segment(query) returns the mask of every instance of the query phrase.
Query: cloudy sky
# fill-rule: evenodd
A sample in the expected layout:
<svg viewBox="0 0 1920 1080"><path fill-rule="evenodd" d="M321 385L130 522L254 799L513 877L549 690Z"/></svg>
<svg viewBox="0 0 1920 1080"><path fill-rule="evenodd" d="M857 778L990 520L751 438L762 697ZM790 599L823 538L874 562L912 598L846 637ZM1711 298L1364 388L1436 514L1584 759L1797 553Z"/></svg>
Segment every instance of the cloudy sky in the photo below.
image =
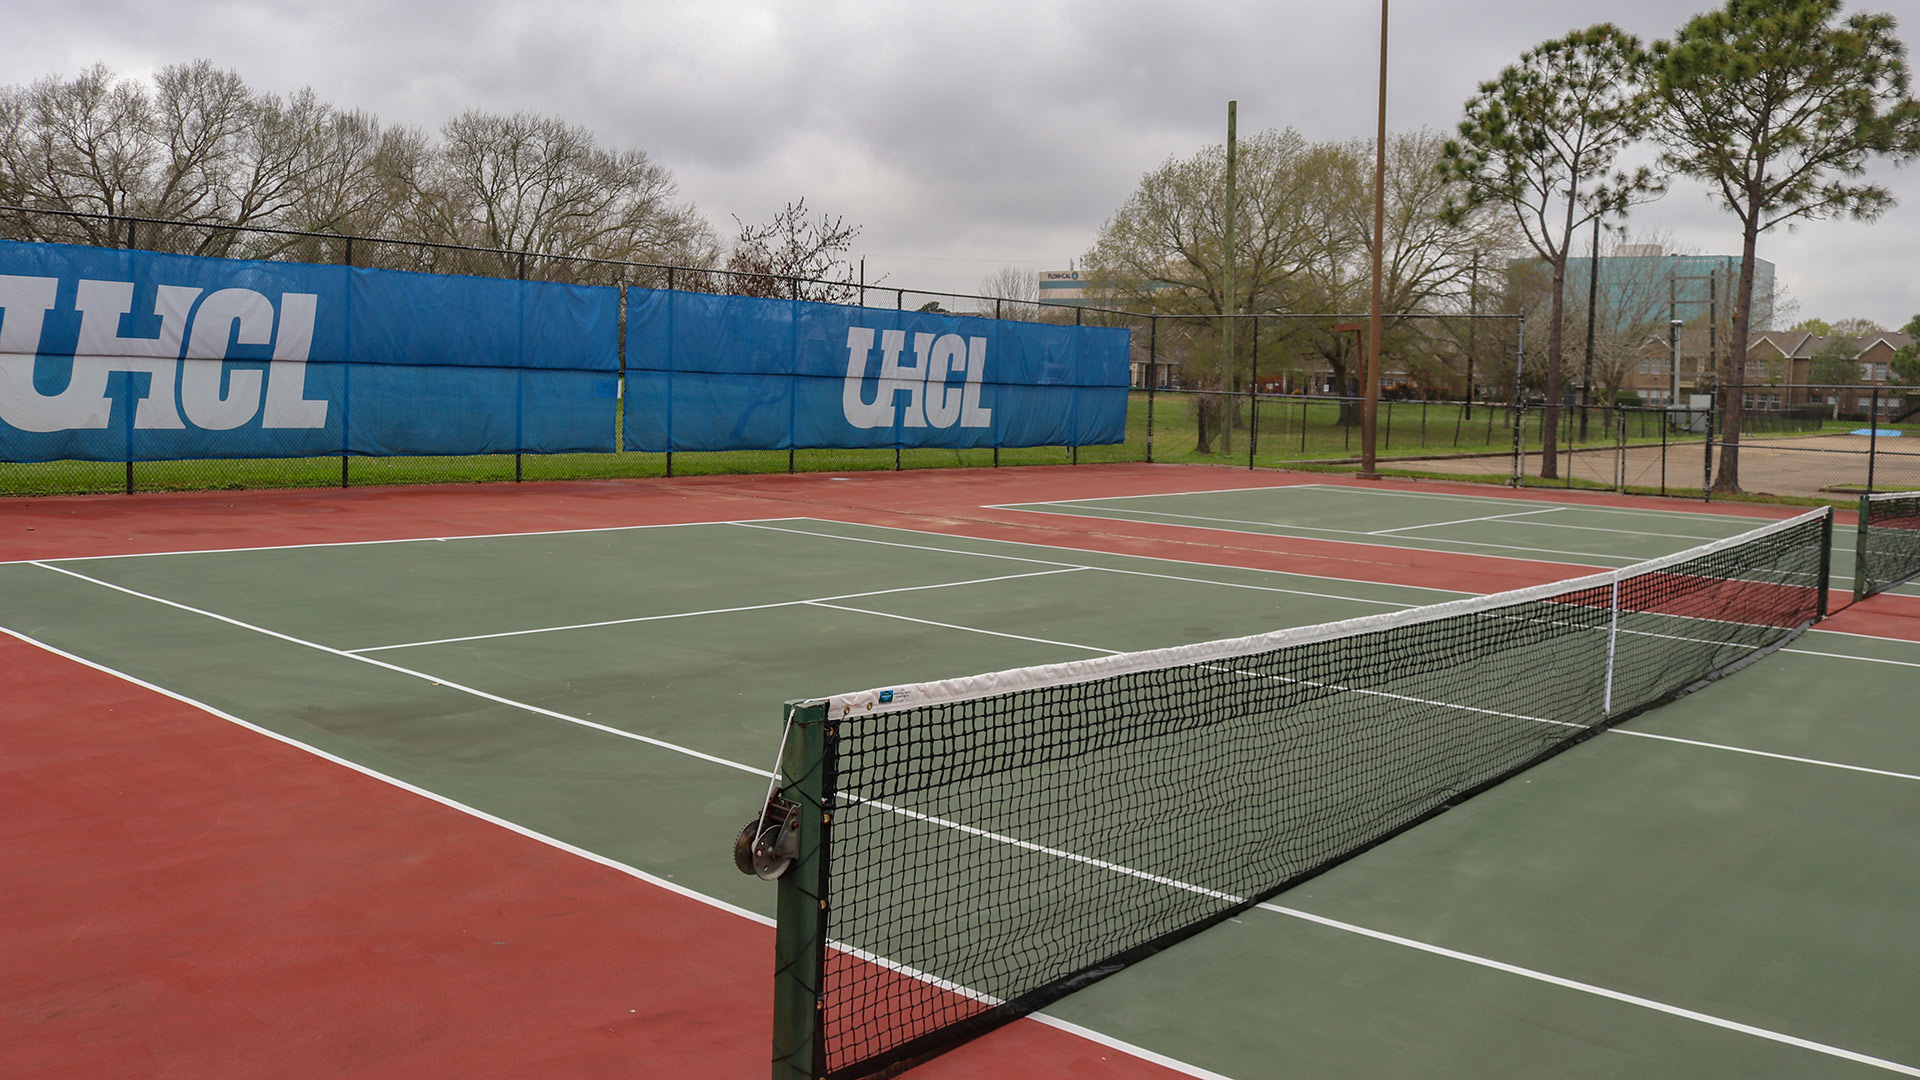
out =
<svg viewBox="0 0 1920 1080"><path fill-rule="evenodd" d="M326 100L430 131L465 109L548 113L588 127L604 145L641 148L674 173L682 194L730 237L734 217L760 222L797 197L864 227L853 253L890 285L972 293L997 268L1064 269L1088 249L1098 228L1150 168L1224 137L1225 101L1238 98L1241 132L1290 126L1317 140L1372 135L1379 9L1370 4L1269 0L1265 3L897 0L878 2L476 0L472 2L213 0L1 0L0 78L16 84L100 62L132 76L199 57L236 70L255 88L286 92L309 84ZM1475 86L1538 42L1604 18L1648 40L1668 35L1707 0L1403 0L1392 13L1389 127L1452 129ZM1865 316L1896 327L1920 310L1920 165L1872 170L1901 200L1879 223L1815 222L1760 238L1802 317ZM1738 254L1738 225L1696 186L1682 183L1661 201L1638 209L1631 224L1697 252ZM1908 45L1920 44L1920 0L1869 0L1865 9L1892 12Z"/></svg>

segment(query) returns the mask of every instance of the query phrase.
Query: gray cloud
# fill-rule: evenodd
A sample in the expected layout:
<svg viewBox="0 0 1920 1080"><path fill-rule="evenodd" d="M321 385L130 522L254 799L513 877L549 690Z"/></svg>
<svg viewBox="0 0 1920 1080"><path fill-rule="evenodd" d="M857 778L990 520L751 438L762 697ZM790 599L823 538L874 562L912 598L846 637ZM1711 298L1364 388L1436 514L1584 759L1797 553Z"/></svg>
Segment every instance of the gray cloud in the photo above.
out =
<svg viewBox="0 0 1920 1080"><path fill-rule="evenodd" d="M310 84L327 100L431 131L466 108L540 111L588 126L604 144L641 147L675 174L682 193L728 234L732 216L761 221L794 197L865 226L857 248L890 284L968 291L1001 264L1056 268L1079 256L1146 169L1223 137L1225 101L1238 98L1242 130L1290 126L1317 140L1369 136L1374 122L1378 22L1371 5L1270 3L910 2L512 3L490 0L459 4L341 0L329 5L186 2L15 3L11 3L0 59L13 81L74 72L97 61L132 74L200 56L239 71L253 86L285 92ZM1618 0L1603 10L1571 0L1468 0L1446 4L1402 4L1394 13L1389 94L1390 127L1451 129L1474 88L1535 43L1605 17L1648 39L1670 33L1690 9L1662 0ZM1863 315L1896 325L1920 310L1920 169L1877 169L1874 176L1895 189L1903 204L1876 225L1822 221L1762 238L1761 249L1809 316ZM1696 185L1680 184L1664 200L1639 209L1632 224L1701 251L1737 254L1738 228ZM1910 40L1920 17L1911 0L1868 5L1895 13Z"/></svg>

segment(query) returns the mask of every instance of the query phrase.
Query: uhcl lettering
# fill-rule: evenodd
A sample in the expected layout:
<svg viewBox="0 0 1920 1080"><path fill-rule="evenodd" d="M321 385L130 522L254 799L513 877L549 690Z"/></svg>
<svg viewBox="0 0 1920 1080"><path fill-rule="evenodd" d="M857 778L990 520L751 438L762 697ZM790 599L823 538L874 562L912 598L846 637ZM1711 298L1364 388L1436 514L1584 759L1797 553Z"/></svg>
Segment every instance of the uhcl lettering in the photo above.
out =
<svg viewBox="0 0 1920 1080"><path fill-rule="evenodd" d="M112 406L107 384L110 372L144 373L150 377L133 415L134 428L230 430L260 417L262 428L324 428L329 402L305 398L305 366L312 343L317 295L284 292L277 310L268 296L242 287L216 290L170 285L157 286L153 314L160 324L157 337L121 337L121 319L132 311L134 286L132 282L80 279L73 302L81 320L68 383L59 393L44 394L34 385L37 355L46 313L55 309L59 278L0 275L0 421L22 431L44 432L107 427ZM230 344L273 347L266 369L229 365L227 354Z"/></svg>
<svg viewBox="0 0 1920 1080"><path fill-rule="evenodd" d="M897 422L905 428L989 428L992 423L992 410L981 405L980 395L988 339L950 334L915 333L911 358L904 358L906 339L905 330L879 330L881 361L873 400L865 400L863 390L877 331L871 327L850 327L847 338L849 357L843 389L843 413L853 428L889 428ZM954 383L952 376L963 376L963 381ZM905 393L904 404L897 398Z"/></svg>

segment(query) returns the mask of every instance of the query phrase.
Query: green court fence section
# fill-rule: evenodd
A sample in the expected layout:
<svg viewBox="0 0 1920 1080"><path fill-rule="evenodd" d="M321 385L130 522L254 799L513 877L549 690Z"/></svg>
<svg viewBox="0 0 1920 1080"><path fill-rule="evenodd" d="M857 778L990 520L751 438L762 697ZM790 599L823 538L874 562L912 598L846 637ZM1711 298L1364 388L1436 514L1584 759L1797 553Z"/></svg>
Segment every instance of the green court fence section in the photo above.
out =
<svg viewBox="0 0 1920 1080"><path fill-rule="evenodd" d="M1858 601L1920 577L1920 491L1861 495L1859 499L1854 600Z"/></svg>

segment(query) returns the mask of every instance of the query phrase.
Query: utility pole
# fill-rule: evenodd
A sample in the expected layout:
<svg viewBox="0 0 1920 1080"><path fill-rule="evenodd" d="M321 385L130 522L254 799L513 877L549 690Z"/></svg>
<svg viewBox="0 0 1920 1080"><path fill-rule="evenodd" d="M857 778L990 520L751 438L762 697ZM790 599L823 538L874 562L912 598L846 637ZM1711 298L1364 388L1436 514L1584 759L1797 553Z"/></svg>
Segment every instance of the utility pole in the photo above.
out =
<svg viewBox="0 0 1920 1080"><path fill-rule="evenodd" d="M1377 480L1376 437L1379 386L1382 374L1383 300L1384 186L1386 166L1386 111L1388 24L1389 0L1381 0L1380 59L1376 151L1373 259L1367 354L1365 358L1367 377L1362 415L1362 466L1360 478Z"/></svg>
<svg viewBox="0 0 1920 1080"><path fill-rule="evenodd" d="M1668 404L1669 415L1672 416L1679 406L1680 371L1681 365L1680 333L1683 322L1677 318L1670 318L1671 375L1671 394Z"/></svg>
<svg viewBox="0 0 1920 1080"><path fill-rule="evenodd" d="M1237 409L1237 402L1230 394L1236 366L1235 334L1236 324L1235 311L1237 295L1236 268L1236 146L1237 100L1229 100L1227 114L1226 173L1225 179L1226 197L1224 228L1225 259L1222 334L1223 362L1220 405L1221 427L1219 444L1222 453L1230 451L1233 414Z"/></svg>
<svg viewBox="0 0 1920 1080"><path fill-rule="evenodd" d="M1598 288L1599 255L1598 250L1601 228L1601 216L1596 212L1590 259L1589 286L1589 306L1587 324L1586 349L1579 431L1580 440L1585 441L1588 434L1588 414L1591 400Z"/></svg>
<svg viewBox="0 0 1920 1080"><path fill-rule="evenodd" d="M1463 417L1471 419L1471 406L1474 395L1473 367L1477 348L1478 282L1478 273L1481 254L1477 250L1473 253L1470 274L1470 289L1469 306L1470 310L1469 337L1466 361L1466 401L1463 407Z"/></svg>

